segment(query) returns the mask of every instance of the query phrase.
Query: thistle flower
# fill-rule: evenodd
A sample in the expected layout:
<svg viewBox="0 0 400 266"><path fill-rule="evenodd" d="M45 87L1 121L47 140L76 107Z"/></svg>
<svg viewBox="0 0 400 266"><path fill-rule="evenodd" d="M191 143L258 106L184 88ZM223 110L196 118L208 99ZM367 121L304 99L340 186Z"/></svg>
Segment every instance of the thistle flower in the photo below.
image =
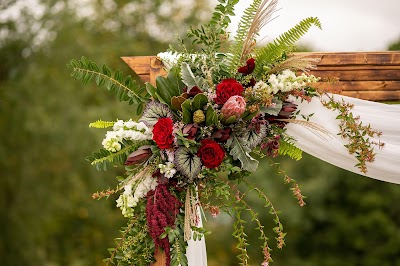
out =
<svg viewBox="0 0 400 266"><path fill-rule="evenodd" d="M231 96L228 100L223 106L221 110L221 113L226 120L230 117L235 116L237 120L245 111L246 107L246 103L244 98L241 96Z"/></svg>

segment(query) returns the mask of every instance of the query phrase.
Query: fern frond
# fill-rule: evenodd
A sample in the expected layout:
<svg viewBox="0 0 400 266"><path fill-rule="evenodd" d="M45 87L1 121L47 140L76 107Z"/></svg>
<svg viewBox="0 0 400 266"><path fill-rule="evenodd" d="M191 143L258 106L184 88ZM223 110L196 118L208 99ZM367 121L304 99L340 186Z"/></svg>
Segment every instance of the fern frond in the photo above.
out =
<svg viewBox="0 0 400 266"><path fill-rule="evenodd" d="M244 63L248 56L255 47L255 40L258 35L260 31L271 19L272 14L275 12L278 0L254 0L252 4L245 10L243 15L241 18L238 29L236 35L234 39L234 43L230 48L228 60L229 60L229 71L234 72L240 65L244 64Z"/></svg>
<svg viewBox="0 0 400 266"><path fill-rule="evenodd" d="M303 72L307 72L312 69L316 69L316 65L320 60L321 59L307 57L307 55L295 55L291 56L287 59L278 63L271 68L268 72L268 74L273 74L278 73L286 69L290 69L295 71L299 70Z"/></svg>
<svg viewBox="0 0 400 266"><path fill-rule="evenodd" d="M264 72L263 68L269 64L282 57L283 54L291 47L314 25L321 29L322 29L321 23L318 18L314 17L311 17L304 19L298 24L294 27L281 35L276 39L272 42L267 44L266 46L262 48L257 50L256 55L256 61L257 63L255 69L252 74L258 77Z"/></svg>
<svg viewBox="0 0 400 266"><path fill-rule="evenodd" d="M111 127L116 123L113 121L102 121L101 119L91 123L90 122L89 127L94 128L107 128Z"/></svg>
<svg viewBox="0 0 400 266"><path fill-rule="evenodd" d="M284 141L280 141L278 152L279 155L287 155L291 158L298 161L299 160L302 158L302 150L297 147L292 143Z"/></svg>
<svg viewBox="0 0 400 266"><path fill-rule="evenodd" d="M120 101L126 101L130 104L137 104L137 114L140 114L143 108L143 104L147 102L150 98L150 94L144 93L146 88L137 85L130 75L125 78L120 70L115 71L113 76L110 69L105 65L103 65L102 70L93 62L82 56L81 60L71 60L67 67L71 68L72 70L71 76L78 80L81 80L83 84L88 85L94 78L97 85L106 87L109 92L115 94Z"/></svg>
<svg viewBox="0 0 400 266"><path fill-rule="evenodd" d="M111 152L101 148L98 152L94 152L92 155L87 157L86 160L96 167L97 170L102 170L106 171L108 167L113 165L117 163L123 165L126 160L129 154L137 149L142 146L151 144L151 141L128 141L124 140L122 144L122 149L117 152Z"/></svg>

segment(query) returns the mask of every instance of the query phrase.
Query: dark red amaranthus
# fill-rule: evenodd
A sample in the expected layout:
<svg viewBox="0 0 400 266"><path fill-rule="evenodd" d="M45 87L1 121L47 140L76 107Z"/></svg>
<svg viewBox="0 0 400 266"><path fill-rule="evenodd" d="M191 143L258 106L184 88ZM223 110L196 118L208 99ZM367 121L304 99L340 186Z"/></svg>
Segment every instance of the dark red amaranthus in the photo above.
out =
<svg viewBox="0 0 400 266"><path fill-rule="evenodd" d="M171 259L170 254L170 244L167 236L166 238L160 239L161 234L165 233L165 228L174 226L177 214L179 213L179 209L182 204L175 196L171 194L166 183L162 184L161 185L159 177L159 184L154 191L150 191L147 195L147 203L146 208L147 222L149 233L152 238L154 242L156 247L161 247L164 251L166 255L166 266L170 266Z"/></svg>

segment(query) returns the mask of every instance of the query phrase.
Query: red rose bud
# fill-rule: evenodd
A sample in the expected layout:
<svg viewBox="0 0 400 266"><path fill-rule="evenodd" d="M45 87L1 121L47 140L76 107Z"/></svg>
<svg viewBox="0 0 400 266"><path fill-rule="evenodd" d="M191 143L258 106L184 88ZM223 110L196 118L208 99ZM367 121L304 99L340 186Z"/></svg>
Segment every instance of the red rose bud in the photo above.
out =
<svg viewBox="0 0 400 266"><path fill-rule="evenodd" d="M244 90L243 86L234 79L223 79L221 83L217 85L216 90L216 98L214 98L215 102L218 104L222 105L232 96L238 95L238 96L242 95L242 94Z"/></svg>
<svg viewBox="0 0 400 266"><path fill-rule="evenodd" d="M201 141L201 146L198 151L197 155L201 160L204 166L208 168L215 168L219 166L222 162L225 156L225 151L222 146L217 143L216 141L210 139L206 139Z"/></svg>
<svg viewBox="0 0 400 266"><path fill-rule="evenodd" d="M186 138L192 140L194 140L197 132L198 130L198 125L196 124L189 124L185 125L182 131L183 134L187 134Z"/></svg>
<svg viewBox="0 0 400 266"><path fill-rule="evenodd" d="M238 72L244 74L248 75L252 73L255 67L255 60L252 58L251 58L246 61L246 66L243 66L238 69Z"/></svg>
<svg viewBox="0 0 400 266"><path fill-rule="evenodd" d="M137 164L144 162L151 157L152 154L151 147L150 145L145 145L140 147L135 151L130 154L124 164L125 165L127 166Z"/></svg>
<svg viewBox="0 0 400 266"><path fill-rule="evenodd" d="M153 140L156 142L157 146L161 149L167 149L172 147L174 141L173 134L173 122L171 118L160 118L154 126L153 131Z"/></svg>
<svg viewBox="0 0 400 266"><path fill-rule="evenodd" d="M232 96L226 102L223 106L221 110L221 114L222 113L224 118L227 119L231 117L231 116L235 116L237 120L245 111L246 107L246 103L243 97L241 96Z"/></svg>
<svg viewBox="0 0 400 266"><path fill-rule="evenodd" d="M227 127L229 128L227 128L220 130L217 131L213 133L211 137L218 142L225 142L230 136L231 128Z"/></svg>

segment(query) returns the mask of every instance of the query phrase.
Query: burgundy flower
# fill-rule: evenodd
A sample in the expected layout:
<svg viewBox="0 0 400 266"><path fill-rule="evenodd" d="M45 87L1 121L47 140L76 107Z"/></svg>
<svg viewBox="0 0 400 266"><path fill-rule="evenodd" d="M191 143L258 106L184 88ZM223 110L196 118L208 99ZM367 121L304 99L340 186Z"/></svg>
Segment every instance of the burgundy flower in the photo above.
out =
<svg viewBox="0 0 400 266"><path fill-rule="evenodd" d="M278 135L272 139L267 142L268 143L264 143L261 145L261 149L266 149L266 154L267 156L276 157L278 156L278 152L280 144L279 141L281 137Z"/></svg>
<svg viewBox="0 0 400 266"><path fill-rule="evenodd" d="M238 69L238 72L243 74L248 75L252 73L255 67L255 59L251 58L246 61L246 66L243 66Z"/></svg>
<svg viewBox="0 0 400 266"><path fill-rule="evenodd" d="M222 130L217 130L217 131L213 133L211 137L218 142L225 142L230 137L230 133L232 129L228 127L229 128L220 129Z"/></svg>
<svg viewBox="0 0 400 266"><path fill-rule="evenodd" d="M164 250L166 257L166 266L169 266L171 261L170 250L170 243L167 237L160 239L160 236L165 232L165 228L174 226L175 224L176 217L182 204L169 190L167 184L159 184L154 191L149 191L147 195L146 214L147 224L150 237L152 238L156 247L160 247Z"/></svg>
<svg viewBox="0 0 400 266"><path fill-rule="evenodd" d="M197 152L197 156L200 157L203 164L205 166L208 168L215 168L219 166L222 162L225 156L225 151L222 146L217 143L216 141L210 139L206 139L201 141L201 146Z"/></svg>
<svg viewBox="0 0 400 266"><path fill-rule="evenodd" d="M127 166L137 164L144 162L149 158L150 158L152 154L151 147L150 145L145 145L140 147L135 151L130 154L124 164L125 165Z"/></svg>
<svg viewBox="0 0 400 266"><path fill-rule="evenodd" d="M297 109L297 105L289 102L284 102L281 110L278 115L280 116L284 116L289 118L289 117L293 115L293 114Z"/></svg>
<svg viewBox="0 0 400 266"><path fill-rule="evenodd" d="M187 92L187 93L189 97L193 97L199 93L203 93L201 92L203 91L196 86L195 86L188 91Z"/></svg>
<svg viewBox="0 0 400 266"><path fill-rule="evenodd" d="M216 90L216 98L214 98L215 102L218 104L223 105L231 96L235 96L236 95L241 96L244 90L243 86L234 79L223 79L221 83L217 85Z"/></svg>
<svg viewBox="0 0 400 266"><path fill-rule="evenodd" d="M182 129L183 134L187 134L189 136L186 136L187 139L194 140L197 132L198 130L198 125L196 124L188 124L184 126L183 131Z"/></svg>
<svg viewBox="0 0 400 266"><path fill-rule="evenodd" d="M173 136L173 123L172 119L167 117L168 118L160 118L154 126L153 131L153 139L156 143L160 149L166 149L171 148L174 141Z"/></svg>

